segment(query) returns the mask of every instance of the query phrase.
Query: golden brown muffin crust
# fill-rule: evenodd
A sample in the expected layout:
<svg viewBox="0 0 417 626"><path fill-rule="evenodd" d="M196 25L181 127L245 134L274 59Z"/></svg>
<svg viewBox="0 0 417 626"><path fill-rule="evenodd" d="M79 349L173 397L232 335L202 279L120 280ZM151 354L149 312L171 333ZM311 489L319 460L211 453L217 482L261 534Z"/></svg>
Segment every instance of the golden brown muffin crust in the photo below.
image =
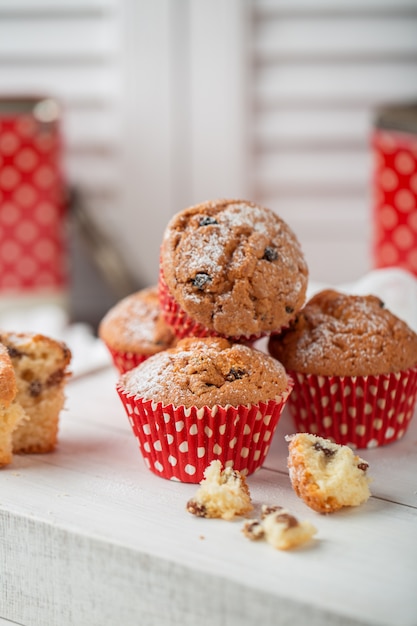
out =
<svg viewBox="0 0 417 626"><path fill-rule="evenodd" d="M108 311L99 325L98 333L101 338L111 349L148 355L155 354L161 350L172 346L174 342L174 334L172 330L165 322L160 311L158 292L156 285L141 290L124 298Z"/></svg>
<svg viewBox="0 0 417 626"><path fill-rule="evenodd" d="M39 333L24 333L2 332L0 336L0 342L6 346L15 373L17 389L16 402L23 408L27 419L21 421L12 434L14 453L43 453L53 450L56 444L59 421L59 415L65 401L64 390L69 374L68 367L71 360L71 352L64 342L58 341Z"/></svg>
<svg viewBox="0 0 417 626"><path fill-rule="evenodd" d="M5 407L9 406L15 397L17 392L17 388L15 375L12 363L6 346L0 343L0 404Z"/></svg>
<svg viewBox="0 0 417 626"><path fill-rule="evenodd" d="M287 463L292 486L296 494L311 508L320 513L332 513L346 506L357 506L367 501L371 494L369 488L368 463L353 452L348 446L337 444L327 439L308 433L297 433L286 438L289 443Z"/></svg>
<svg viewBox="0 0 417 626"><path fill-rule="evenodd" d="M188 338L179 341L176 347L156 354L134 369L122 376L121 381L124 388L127 393L167 405L197 407L220 405L250 405L279 398L288 386L288 378L282 365L274 359L257 350L241 344L234 344L223 338Z"/></svg>
<svg viewBox="0 0 417 626"><path fill-rule="evenodd" d="M194 320L223 336L233 337L254 335L277 330L287 325L304 303L307 288L308 268L296 236L286 223L271 210L243 200L219 200L201 204L182 211L173 217L166 228L161 248L161 265L168 288L175 301Z"/></svg>
<svg viewBox="0 0 417 626"><path fill-rule="evenodd" d="M278 336L269 339L269 350L272 355L283 363L287 370L320 375L353 376L376 375L404 370L417 365L417 336L408 325L385 308L383 302L375 296L348 295L340 293L335 290L324 290L312 297L293 322L290 329Z"/></svg>

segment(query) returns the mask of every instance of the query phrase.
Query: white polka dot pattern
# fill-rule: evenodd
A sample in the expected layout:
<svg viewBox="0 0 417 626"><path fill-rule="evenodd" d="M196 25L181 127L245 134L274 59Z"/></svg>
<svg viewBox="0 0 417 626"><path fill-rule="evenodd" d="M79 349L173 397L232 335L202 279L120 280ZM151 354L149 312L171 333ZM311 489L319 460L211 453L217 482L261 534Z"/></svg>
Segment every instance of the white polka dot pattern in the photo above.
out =
<svg viewBox="0 0 417 626"><path fill-rule="evenodd" d="M405 268L417 275L417 136L385 130L381 131L377 130L374 134L373 140L374 160L374 231L373 254L375 267L383 267L396 266Z"/></svg>
<svg viewBox="0 0 417 626"><path fill-rule="evenodd" d="M58 124L39 125L32 117L10 115L0 117L0 290L33 291L47 287L60 289L66 286L67 278L65 235L65 225L64 184L61 172L61 140Z"/></svg>
<svg viewBox="0 0 417 626"><path fill-rule="evenodd" d="M269 448L271 440L293 384L292 379L287 391L279 402L273 401L259 405L232 407L204 407L203 409L167 406L127 395L121 385L116 386L141 452L149 469L161 477L186 482L198 483L202 480L204 471L211 461L219 459L224 466L231 465L245 475L250 475L262 466Z"/></svg>
<svg viewBox="0 0 417 626"><path fill-rule="evenodd" d="M328 377L297 373L291 373L294 380L294 389L289 398L288 403L289 410L294 420L297 431L314 433L340 444L347 444L357 448L371 448L391 443L404 435L413 416L417 400L417 367L403 372L377 376L339 377Z"/></svg>
<svg viewBox="0 0 417 626"><path fill-rule="evenodd" d="M122 374L132 369L141 363L148 358L147 356L130 352L131 351L126 352L118 351L106 346L110 354L114 364L120 374Z"/></svg>

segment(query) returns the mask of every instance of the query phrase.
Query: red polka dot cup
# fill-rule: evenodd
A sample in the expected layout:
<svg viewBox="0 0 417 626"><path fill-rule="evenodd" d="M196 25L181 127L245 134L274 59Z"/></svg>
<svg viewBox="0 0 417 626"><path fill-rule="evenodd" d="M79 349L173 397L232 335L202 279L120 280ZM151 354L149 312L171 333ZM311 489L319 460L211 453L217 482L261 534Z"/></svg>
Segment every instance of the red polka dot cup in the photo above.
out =
<svg viewBox="0 0 417 626"><path fill-rule="evenodd" d="M135 353L130 351L125 352L111 348L110 346L106 344L106 348L107 348L110 354L113 363L116 368L120 374L122 374L132 369L143 362L147 359L149 355Z"/></svg>
<svg viewBox="0 0 417 626"><path fill-rule="evenodd" d="M0 104L0 293L27 295L55 294L64 296L67 288L67 252L65 238L66 193L61 164L62 148L58 107L54 100L31 98L1 98Z"/></svg>
<svg viewBox="0 0 417 626"><path fill-rule="evenodd" d="M247 476L258 470L263 464L280 417L292 388L292 381L290 378L288 387L280 399L248 406L238 406L190 407L166 405L127 394L120 381L117 386L117 391L122 401L145 463L152 472L163 478L189 483L199 483L203 478L204 471L213 460L220 460L223 466L230 466Z"/></svg>
<svg viewBox="0 0 417 626"><path fill-rule="evenodd" d="M414 413L417 399L417 367L405 371L387 374L351 377L324 376L298 373L292 373L294 388L288 400L289 411L293 418L298 432L308 432L354 448L373 448L389 444L402 438L406 432Z"/></svg>
<svg viewBox="0 0 417 626"><path fill-rule="evenodd" d="M402 267L417 276L417 107L414 112L415 128L413 133L401 132L387 128L377 129L373 132L372 143L374 159L374 172L373 183L374 195L373 218L373 262L375 268L394 267Z"/></svg>

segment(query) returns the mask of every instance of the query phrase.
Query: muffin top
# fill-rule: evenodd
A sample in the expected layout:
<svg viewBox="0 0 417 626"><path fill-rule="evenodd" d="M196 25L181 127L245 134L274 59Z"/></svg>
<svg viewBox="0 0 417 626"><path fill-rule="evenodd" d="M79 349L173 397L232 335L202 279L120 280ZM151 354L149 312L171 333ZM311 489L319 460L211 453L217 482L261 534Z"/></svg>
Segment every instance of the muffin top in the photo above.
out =
<svg viewBox="0 0 417 626"><path fill-rule="evenodd" d="M308 276L308 269L298 240L287 224L271 210L243 200L219 200L201 204L187 209L174 216L166 227L161 248L161 268L170 293L179 306L193 319L208 329L227 337L247 337L271 332L286 326L305 302Z"/></svg>
<svg viewBox="0 0 417 626"><path fill-rule="evenodd" d="M21 372L20 383L35 388L42 382L48 388L59 384L67 378L70 374L67 368L71 364L72 354L70 349L64 342L40 333L32 332L22 332L2 331L0 335L0 341L6 348L15 372ZM33 380L29 372L34 366L40 378Z"/></svg>
<svg viewBox="0 0 417 626"><path fill-rule="evenodd" d="M299 313L289 329L285 331L279 336L271 337L268 344L270 354L283 363L288 370L319 375L356 376L377 375L404 370L417 365L417 336L408 325L384 307L384 303L375 296L348 295L332 290L324 290L312 297Z"/></svg>
<svg viewBox="0 0 417 626"><path fill-rule="evenodd" d="M289 383L284 367L273 358L253 348L240 344L234 344L223 338L190 338L179 340L175 347L158 353L121 377L120 385L127 394L168 405L192 407L237 405L248 405L282 398L283 393L288 389Z"/></svg>
<svg viewBox="0 0 417 626"><path fill-rule="evenodd" d="M157 286L153 286L141 290L126 297L109 310L99 325L98 333L101 339L110 347L115 350L151 355L172 346L174 341L174 335L172 330L164 321L160 310Z"/></svg>

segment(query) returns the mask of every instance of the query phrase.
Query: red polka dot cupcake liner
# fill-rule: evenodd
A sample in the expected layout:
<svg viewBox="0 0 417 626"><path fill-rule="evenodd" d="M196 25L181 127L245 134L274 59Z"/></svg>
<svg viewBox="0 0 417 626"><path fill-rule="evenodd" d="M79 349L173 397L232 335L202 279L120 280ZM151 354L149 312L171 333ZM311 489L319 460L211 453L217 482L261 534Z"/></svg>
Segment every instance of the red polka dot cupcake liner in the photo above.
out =
<svg viewBox="0 0 417 626"><path fill-rule="evenodd" d="M199 483L203 478L204 471L213 460L220 460L223 466L230 466L247 476L252 474L261 467L269 450L270 444L293 384L290 378L288 387L279 400L248 406L238 406L190 407L165 405L127 394L120 383L116 387L122 401L145 463L152 472L161 477L188 483Z"/></svg>
<svg viewBox="0 0 417 626"><path fill-rule="evenodd" d="M114 365L120 374L126 373L128 371L132 369L147 359L149 355L140 354L129 351L125 352L113 349L106 345L107 348L111 356Z"/></svg>
<svg viewBox="0 0 417 626"><path fill-rule="evenodd" d="M225 337L231 341L244 342L249 344L265 336L267 333L261 333L254 335L231 337L222 335L214 330L208 328L191 318L178 304L171 294L164 278L162 269L160 269L158 286L161 312L166 323L171 326L177 338L181 339L187 337L217 337L215 336Z"/></svg>
<svg viewBox="0 0 417 626"><path fill-rule="evenodd" d="M417 399L417 367L405 371L387 374L351 377L324 376L298 373L290 373L294 380L294 388L289 398L288 405L289 411L293 418L298 432L308 432L356 448L373 448L389 444L403 437L413 416Z"/></svg>

